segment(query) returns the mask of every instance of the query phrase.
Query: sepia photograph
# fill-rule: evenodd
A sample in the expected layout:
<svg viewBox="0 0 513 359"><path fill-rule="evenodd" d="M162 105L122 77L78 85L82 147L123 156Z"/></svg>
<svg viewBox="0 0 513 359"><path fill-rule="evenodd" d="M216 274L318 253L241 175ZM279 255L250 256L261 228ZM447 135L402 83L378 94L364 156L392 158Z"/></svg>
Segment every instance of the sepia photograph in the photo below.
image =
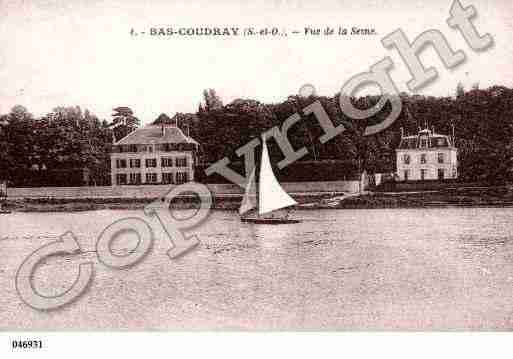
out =
<svg viewBox="0 0 513 359"><path fill-rule="evenodd" d="M216 2L204 0L0 0L0 331L7 334L7 353L45 350L51 340L38 332L266 332L501 332L513 330L513 5L510 0L320 0L223 0Z"/></svg>

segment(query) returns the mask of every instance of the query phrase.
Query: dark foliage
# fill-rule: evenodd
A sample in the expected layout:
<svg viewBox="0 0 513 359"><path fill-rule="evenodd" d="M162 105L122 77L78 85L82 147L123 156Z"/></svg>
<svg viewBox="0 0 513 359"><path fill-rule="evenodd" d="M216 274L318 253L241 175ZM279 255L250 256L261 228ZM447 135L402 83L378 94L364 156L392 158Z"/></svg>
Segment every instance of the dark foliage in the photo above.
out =
<svg viewBox="0 0 513 359"><path fill-rule="evenodd" d="M507 182L513 180L513 89L497 86L482 90L475 86L467 93L460 85L454 97L437 97L400 94L404 109L399 118L386 130L374 136L363 137L365 126L383 121L388 114L387 108L367 120L355 121L344 115L339 106L339 96L306 98L291 96L281 103L265 104L249 99L240 99L223 106L215 91L206 91L203 105L197 114L177 114L171 118L162 113L154 123L175 123L201 144L199 157L198 180L212 183L224 181L215 177L206 178L202 170L210 164L226 156L232 160L234 169L242 172L240 160L235 153L236 149L275 125L279 126L294 113L301 113L302 119L289 129L288 135L294 148L306 147L309 153L298 162L276 173L282 181L353 179L365 170L369 173L391 172L395 170L395 149L399 143L401 126L408 133L415 133L426 124L440 133L451 134L454 124L458 154L460 180L467 181ZM39 118L35 118L23 106L15 106L9 114L0 116L0 178L6 178L14 185L37 185L29 178L36 178L47 185L57 185L54 174L64 171L80 172L86 167L88 171L86 184L109 185L109 152L113 136L117 139L139 126L139 121L129 107L115 107L112 124L102 121L88 111L75 107L60 107ZM347 130L324 145L319 142L322 130L313 115L304 116L302 109L316 100L320 102L335 125L343 124ZM375 95L351 99L358 108L369 108L379 100ZM268 141L272 162L276 163L282 159L281 151L273 139Z"/></svg>
<svg viewBox="0 0 513 359"><path fill-rule="evenodd" d="M236 149L254 138L258 138L262 132L276 125L280 126L290 116L295 113L302 114L302 108L319 99L333 123L345 125L346 131L324 145L318 139L322 133L321 127L311 115L305 116L290 129L288 135L295 149L306 146L309 154L300 160L324 163L331 173L330 161L336 160L346 164L343 168L347 173L338 172L341 177L354 177L365 170L369 173L391 172L395 171L395 151L400 139L400 128L403 127L406 133L416 133L420 127L427 125L440 133L451 135L454 124L458 154L460 178L465 181L483 181L503 182L513 180L513 150L512 146L513 126L513 89L496 86L482 91L474 86L472 90L465 92L459 86L456 97L438 97L401 94L403 110L400 116L387 130L372 136L363 136L364 127L383 121L388 114L389 109L385 108L378 114L366 120L357 121L346 117L339 108L339 96L303 98L291 95L286 101L276 104L263 104L254 100L236 100L220 109L210 111L204 110L184 122L191 127L191 134L202 146L202 164L212 163L227 155L234 163L240 160L235 153ZM367 96L352 100L357 108L368 108L377 103L379 97ZM282 159L281 152L275 142L270 139L269 144L273 164ZM287 168L283 171L292 177L303 176ZM317 175L311 172L312 179Z"/></svg>
<svg viewBox="0 0 513 359"><path fill-rule="evenodd" d="M0 176L9 180L11 185L22 186L49 185L61 185L67 181L74 184L108 184L110 167L109 152L112 139L112 132L105 121L101 121L87 110L83 111L78 107L58 107L48 114L36 119L23 106L15 106L10 113L1 117L1 135L0 144L1 156L3 160L0 166Z"/></svg>

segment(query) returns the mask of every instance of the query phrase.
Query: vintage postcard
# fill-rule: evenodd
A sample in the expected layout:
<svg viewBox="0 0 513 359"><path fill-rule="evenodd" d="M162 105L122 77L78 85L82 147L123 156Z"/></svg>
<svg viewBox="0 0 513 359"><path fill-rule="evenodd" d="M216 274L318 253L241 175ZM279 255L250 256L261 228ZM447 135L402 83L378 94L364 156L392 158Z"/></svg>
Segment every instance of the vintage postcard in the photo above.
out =
<svg viewBox="0 0 513 359"><path fill-rule="evenodd" d="M98 0L2 0L0 10L0 331L230 330L235 331L507 331L513 328L513 7L511 0L322 0L192 1ZM22 336L11 343L12 351L44 347L44 341Z"/></svg>

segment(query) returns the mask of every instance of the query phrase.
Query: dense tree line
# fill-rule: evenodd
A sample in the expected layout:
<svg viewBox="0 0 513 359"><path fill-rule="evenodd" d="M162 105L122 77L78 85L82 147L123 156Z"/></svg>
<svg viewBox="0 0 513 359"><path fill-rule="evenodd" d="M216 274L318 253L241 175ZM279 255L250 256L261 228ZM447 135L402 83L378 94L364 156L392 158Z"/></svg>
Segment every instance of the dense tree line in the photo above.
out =
<svg viewBox="0 0 513 359"><path fill-rule="evenodd" d="M403 110L400 116L387 130L372 136L362 136L366 126L384 121L390 108L385 108L378 114L366 120L351 120L340 110L338 93L332 97L308 97L290 96L282 103L266 104L250 99L239 99L224 105L214 90L205 90L204 101L194 114L178 113L172 117L162 114L155 120L155 124L169 123L176 124L201 144L199 179L206 180L201 169L225 156L230 157L234 168L241 170L243 164L235 154L236 149L275 125L280 125L295 112L304 117L289 130L289 136L294 148L306 147L309 153L298 163L279 172L279 176L286 180L293 180L355 178L364 170L369 173L393 172L395 165L395 150L400 140L400 127L408 134L416 133L419 127L429 126L444 134L451 134L454 125L461 178L466 181L511 181L513 177L513 89L498 86L480 90L476 84L467 92L459 84L453 97L438 97L400 94ZM87 110L76 107L59 107L36 119L25 107L16 106L7 114L0 116L0 178L7 178L13 185L36 185L30 178L47 178L46 185L53 185L51 177L60 171L87 168L90 172L89 184L105 185L109 183L109 150L113 139L118 140L139 126L139 120L129 107L116 107L110 121L102 120ZM320 144L321 128L312 115L305 116L301 110L318 99L335 125L342 124L347 128L345 132L325 144ZM379 101L375 95L350 99L359 108L369 108ZM269 150L274 164L283 157L275 141L269 140Z"/></svg>
<svg viewBox="0 0 513 359"><path fill-rule="evenodd" d="M20 186L27 185L48 185L63 184L67 181L71 181L73 176L82 175L81 170L87 168L91 184L107 183L109 174L109 147L112 140L113 133L106 121L101 121L87 110L82 111L79 107L57 107L51 112L39 118L35 118L24 106L15 106L10 113L0 117L0 151L2 159L0 167L0 178L6 178L14 185Z"/></svg>
<svg viewBox="0 0 513 359"><path fill-rule="evenodd" d="M311 172L311 163L318 163L313 168L329 177L333 175L356 178L364 170L370 173L391 172L395 171L395 148L399 145L401 128L408 134L416 134L420 127L435 128L436 132L451 135L453 125L455 132L455 143L459 150L458 156L460 178L465 181L511 181L513 177L513 89L497 86L481 90L476 83L471 90L465 92L459 84L454 97L440 97L400 94L403 110L400 116L388 129L373 136L362 136L366 126L382 122L391 110L385 107L379 114L365 120L352 120L342 112L339 105L340 94L330 97L308 97L290 96L286 101L275 104L264 104L257 101L240 99L220 108L207 112L203 107L196 116L188 118L192 136L201 143L206 164L227 156L231 159L234 167L242 168L235 153L236 149L272 126L279 125L295 112L304 117L289 130L289 136L295 148L306 146L309 154L301 159ZM320 101L331 119L336 125L343 124L346 128L345 132L322 145L318 139L322 134L321 128L312 115L304 116L301 110L316 100ZM376 95L351 99L355 106L362 109L371 107L380 99ZM271 140L269 144L271 156L276 164L282 157L278 146ZM288 168L283 171L287 178L304 177L301 173L294 173ZM296 166L294 170L301 172L301 168Z"/></svg>
<svg viewBox="0 0 513 359"><path fill-rule="evenodd" d="M100 119L88 110L83 110L79 107L56 107L50 112L38 118L34 117L25 107L17 105L7 114L0 116L0 155L2 159L0 166L0 179L6 179L14 186L94 185L108 185L110 181L110 150L112 142L120 139L138 127L140 123L131 108L122 106L114 108L110 122Z"/></svg>

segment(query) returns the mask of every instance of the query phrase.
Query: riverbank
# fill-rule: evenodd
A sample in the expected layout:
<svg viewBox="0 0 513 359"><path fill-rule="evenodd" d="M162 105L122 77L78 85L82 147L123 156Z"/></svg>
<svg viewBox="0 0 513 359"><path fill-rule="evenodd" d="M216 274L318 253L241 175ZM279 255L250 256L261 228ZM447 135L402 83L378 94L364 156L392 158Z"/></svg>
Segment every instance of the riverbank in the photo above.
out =
<svg viewBox="0 0 513 359"><path fill-rule="evenodd" d="M457 188L434 191L400 192L370 192L363 194L347 194L339 192L292 194L298 203L296 209L306 210L319 209L352 209L442 207L513 207L513 190L507 186L495 187ZM22 212L74 212L110 209L110 210L138 210L153 202L157 198L26 198L24 199L7 199L3 207L8 210ZM234 194L214 195L212 208L222 210L238 210L242 199L242 195ZM199 199L193 196L183 196L174 198L169 207L180 209L197 208L199 204Z"/></svg>
<svg viewBox="0 0 513 359"><path fill-rule="evenodd" d="M141 210L147 205L159 198L120 198L39 198L7 199L3 207L8 210L20 212L74 212L98 210ZM212 197L212 208L222 210L238 210L242 200L242 195L234 194L228 194L226 195L216 195ZM324 193L315 193L295 194L294 197L299 204L320 203L336 196L340 196L343 193L333 192L328 192ZM170 204L170 208L182 209L197 208L199 205L199 198L192 196L181 196L173 199Z"/></svg>
<svg viewBox="0 0 513 359"><path fill-rule="evenodd" d="M335 198L328 200L322 200L317 204L302 207L314 209L324 208L343 209L361 209L384 208L415 208L438 207L513 207L513 190L507 186L501 186L498 187L449 188L441 190L406 192L372 192L361 195L344 197L339 199Z"/></svg>

